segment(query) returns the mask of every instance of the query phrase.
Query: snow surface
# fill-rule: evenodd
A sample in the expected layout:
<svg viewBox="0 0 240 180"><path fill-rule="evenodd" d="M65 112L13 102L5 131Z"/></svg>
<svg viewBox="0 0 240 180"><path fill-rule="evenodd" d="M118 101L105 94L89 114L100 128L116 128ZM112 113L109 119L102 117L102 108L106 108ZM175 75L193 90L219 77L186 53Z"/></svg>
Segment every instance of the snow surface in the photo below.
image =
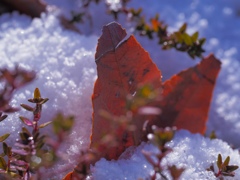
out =
<svg viewBox="0 0 240 180"><path fill-rule="evenodd" d="M76 119L76 125L67 141L62 148L67 154L67 162L61 162L54 168L58 173L60 168L71 169L75 165L76 158L80 150L88 146L91 126L91 115L92 111L90 97L92 93L93 84L96 76L94 57L97 39L100 35L102 26L114 20L109 16L105 15L106 8L104 4L97 5L91 4L88 15L92 17L92 26L87 20L85 25L77 24L83 34L82 35L63 29L56 17L56 13L52 12L32 21L29 17L15 13L0 16L0 67L12 67L16 63L20 66L37 72L37 79L31 84L19 90L11 102L13 106L19 107L19 103L27 103L26 99L31 98L34 87L39 87L43 97L47 97L51 100L44 105L42 122L49 121L59 110L67 115L74 115ZM240 8L240 2L236 0L224 0L214 1L202 0L184 1L174 0L170 1L162 0L131 0L129 6L136 8L143 7L146 18L151 17L160 12L160 18L164 20L172 31L181 26L183 22L187 22L189 33L200 31L200 37L206 37L208 41L205 46L207 56L212 51L222 62L222 69L219 76L212 103L207 129L208 134L214 129L218 137L236 147L240 146L239 136L240 132L240 92L240 75L239 71L240 67L239 41L240 33L240 18L239 14ZM173 152L167 158L165 162L187 168L181 179L214 179L214 175L204 170L216 160L218 152L225 158L228 154L231 158L230 164L238 164L240 159L237 151L233 151L228 145L221 140L210 140L199 135L193 135L184 131L180 131L169 145L173 148ZM95 179L124 179L136 179L138 174L145 178L152 170L141 154L141 149L156 151L152 145L142 144L129 160L109 161L102 159L93 167ZM161 70L165 79L178 72L197 63L198 60L193 61L184 53L177 52L173 50L167 51L162 51L155 40L151 42L145 38L135 35ZM32 115L22 111L9 115L8 119L0 123L1 134L8 132L14 133L8 141L14 141L21 126L18 116L23 115L27 117ZM78 12L81 8L81 0L45 0L50 4L58 6L60 10L67 18L71 18L71 11ZM132 32L132 25L121 16L119 21L128 32ZM237 169L235 179L240 179L240 171ZM58 180L67 170L53 178ZM50 12L55 8L49 7Z"/></svg>
<svg viewBox="0 0 240 180"><path fill-rule="evenodd" d="M25 103L30 105L26 99L33 98L33 92L36 87L39 87L43 98L47 97L50 99L48 103L44 104L41 122L46 122L52 119L57 112L61 112L67 115L75 115L75 126L66 143L63 148L68 155L75 155L79 153L81 148L86 148L90 140L91 117L92 111L90 98L96 76L95 63L93 58L97 41L97 37L93 36L89 37L81 36L73 32L64 30L59 23L57 18L52 15L47 16L43 15L41 19L35 19L32 21L27 17L15 13L11 15L7 14L0 17L0 67L13 67L16 63L21 67L26 69L33 70L37 73L37 78L33 83L17 91L11 103L15 107L19 107L19 103ZM14 114L10 114L6 120L0 123L1 134L11 132L11 140L14 141L18 137L17 133L23 125L19 119L20 115L31 118L32 114L22 110ZM68 163L73 164L68 168L72 169L75 164L74 157L67 157ZM44 131L49 131L49 127Z"/></svg>
<svg viewBox="0 0 240 180"><path fill-rule="evenodd" d="M204 180L208 179L210 180L217 179L214 174L214 173L210 171L206 171L211 165L216 165L216 159L219 153L221 153L224 160L227 156L231 156L230 164L238 164L240 157L238 150L233 150L227 143L222 141L218 139L212 140L204 137L198 134L192 134L185 130L181 130L176 133L175 138L171 142L166 145L171 148L172 148L173 152L167 155L162 161L162 166L166 165L175 165L180 168L184 168L186 169L181 176L181 180L186 180L193 179ZM121 180L125 179L130 180L135 180L140 178L145 179L149 178L149 174L153 174L153 167L149 163L144 157L142 153L142 150L156 154L160 153L154 145L146 143L142 143L137 149L133 150L136 152L128 159L121 159L117 161L107 161L103 158L99 161L96 164L92 169L93 173L93 178L96 180L110 179ZM236 171L235 178L236 179L240 177L240 171ZM169 173L165 170L163 173L170 179Z"/></svg>

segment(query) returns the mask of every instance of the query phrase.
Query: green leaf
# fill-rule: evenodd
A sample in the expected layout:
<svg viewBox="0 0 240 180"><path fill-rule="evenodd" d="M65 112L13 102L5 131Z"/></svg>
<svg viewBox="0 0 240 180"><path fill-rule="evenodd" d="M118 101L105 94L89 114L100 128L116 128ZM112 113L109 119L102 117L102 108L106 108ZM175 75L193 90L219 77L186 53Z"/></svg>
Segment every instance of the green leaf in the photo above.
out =
<svg viewBox="0 0 240 180"><path fill-rule="evenodd" d="M4 116L0 116L0 122L7 118L8 115L2 115Z"/></svg>
<svg viewBox="0 0 240 180"><path fill-rule="evenodd" d="M215 131L212 131L209 137L211 140L214 139L218 138L217 137Z"/></svg>
<svg viewBox="0 0 240 180"><path fill-rule="evenodd" d="M27 128L23 127L22 130L23 133L26 133L30 138L31 134L28 130Z"/></svg>
<svg viewBox="0 0 240 180"><path fill-rule="evenodd" d="M193 42L196 42L198 38L199 34L200 33L196 32L191 36Z"/></svg>
<svg viewBox="0 0 240 180"><path fill-rule="evenodd" d="M184 33L183 36L184 43L189 46L191 46L193 43L191 37L186 33Z"/></svg>
<svg viewBox="0 0 240 180"><path fill-rule="evenodd" d="M19 105L25 109L25 110L33 112L31 111L34 111L34 108L31 107L25 104L23 104Z"/></svg>
<svg viewBox="0 0 240 180"><path fill-rule="evenodd" d="M47 126L53 122L51 121L44 123L39 126L39 128L43 128Z"/></svg>
<svg viewBox="0 0 240 180"><path fill-rule="evenodd" d="M182 33L178 32L175 32L174 34L178 43L182 43L183 41L183 37Z"/></svg>
<svg viewBox="0 0 240 180"><path fill-rule="evenodd" d="M2 144L4 154L7 155L8 147L8 145L4 142L3 141L3 146Z"/></svg>
<svg viewBox="0 0 240 180"><path fill-rule="evenodd" d="M1 136L0 137L0 142L2 142L10 136L10 135L11 134L7 133Z"/></svg>
<svg viewBox="0 0 240 180"><path fill-rule="evenodd" d="M39 89L37 88L35 88L34 93L34 99L37 99L41 98L41 94Z"/></svg>
<svg viewBox="0 0 240 180"><path fill-rule="evenodd" d="M39 131L35 131L35 134L34 132L33 137L34 141L38 141L37 140L40 134Z"/></svg>
<svg viewBox="0 0 240 180"><path fill-rule="evenodd" d="M58 113L55 118L54 117L52 121L53 125L53 130L55 134L57 134L63 131L64 132L70 131L73 125L74 121L74 117L72 116L65 117L60 113Z"/></svg>
<svg viewBox="0 0 240 180"><path fill-rule="evenodd" d="M68 131L71 130L74 123L74 117L72 116L70 116L66 118L64 124L63 122L63 126L62 126L64 130L64 131Z"/></svg>
<svg viewBox="0 0 240 180"><path fill-rule="evenodd" d="M186 31L187 25L185 22L180 28L179 31L180 32L184 33Z"/></svg>
<svg viewBox="0 0 240 180"><path fill-rule="evenodd" d="M29 137L30 137L32 136L25 132L20 132L19 134L22 141L27 142L28 142Z"/></svg>
<svg viewBox="0 0 240 180"><path fill-rule="evenodd" d="M233 165L229 166L226 166L226 171L228 172L232 172L239 168L239 166Z"/></svg>
<svg viewBox="0 0 240 180"><path fill-rule="evenodd" d="M205 38L201 38L200 40L199 38L199 43L201 46L205 43L206 39Z"/></svg>
<svg viewBox="0 0 240 180"><path fill-rule="evenodd" d="M6 170L7 168L7 164L4 158L0 156L0 169Z"/></svg>
<svg viewBox="0 0 240 180"><path fill-rule="evenodd" d="M222 158L221 154L218 154L218 158L217 163L218 168L221 169L222 163Z"/></svg>
<svg viewBox="0 0 240 180"><path fill-rule="evenodd" d="M63 115L60 113L59 113L53 118L52 123L53 121L53 131L56 135L57 134L61 131L61 124L60 124L63 120Z"/></svg>
<svg viewBox="0 0 240 180"><path fill-rule="evenodd" d="M228 155L227 157L223 163L223 167L229 166L228 165L230 161L230 157Z"/></svg>
<svg viewBox="0 0 240 180"><path fill-rule="evenodd" d="M43 99L43 100L38 103L41 104L41 105L45 103L50 99L47 98Z"/></svg>

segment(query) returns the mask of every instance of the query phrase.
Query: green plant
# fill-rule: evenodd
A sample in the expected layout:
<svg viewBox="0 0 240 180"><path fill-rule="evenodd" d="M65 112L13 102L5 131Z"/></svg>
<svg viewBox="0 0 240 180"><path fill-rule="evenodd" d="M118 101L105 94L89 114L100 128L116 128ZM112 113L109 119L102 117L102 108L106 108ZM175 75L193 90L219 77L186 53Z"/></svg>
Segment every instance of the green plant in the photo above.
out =
<svg viewBox="0 0 240 180"><path fill-rule="evenodd" d="M202 52L203 53L206 51L203 48L206 38L199 38L199 34L200 33L196 32L191 35L187 33L187 24L185 23L180 27L178 31L171 33L168 30L168 25L163 22L163 21L159 19L159 14L157 14L153 17L148 20L144 17L142 8L136 9L127 7L127 3L131 0L120 0L121 7L116 9L111 9L109 4L106 4L108 8L107 13L113 16L116 21L120 15L125 15L126 19L128 16L128 20L134 27L135 32L142 36L145 36L150 39L156 38L158 39L158 43L163 48L161 49L166 50L174 48L178 51L186 52L192 59L199 58L203 58ZM88 19L93 26L91 16L88 9L92 2L98 4L101 2L105 3L104 1L96 0L87 0L82 2L82 8L77 12L72 12L72 18L70 19L70 23L85 23Z"/></svg>
<svg viewBox="0 0 240 180"><path fill-rule="evenodd" d="M132 14L131 19L131 21L136 21L137 23L136 28L135 26L135 31L139 32L139 34L143 36L147 36L149 39L158 38L158 42L162 47L163 50L171 49L173 48L179 51L186 52L187 52L190 57L194 59L196 57L198 57L203 58L203 57L202 53L206 51L202 48L202 47L205 42L205 38L203 38L199 39L199 34L200 33L196 32L191 35L190 35L186 32L187 28L187 24L185 22L179 29L179 30L172 33L168 32L168 27L164 22L159 20L159 14L155 14L157 15L155 17L150 19L150 23L148 23L145 19L145 17L141 15L142 9L137 10L133 9L128 10L130 11L128 12Z"/></svg>
<svg viewBox="0 0 240 180"><path fill-rule="evenodd" d="M229 165L230 160L230 156L227 156L225 160L223 162L222 159L222 155L220 154L218 154L217 162L217 166L218 168L217 173L215 173L214 168L214 167L212 164L207 170L214 172L215 176L221 179L221 180L225 179L222 177L227 176L234 177L235 175L234 171L238 169L239 167L236 165Z"/></svg>
<svg viewBox="0 0 240 180"><path fill-rule="evenodd" d="M42 105L48 101L48 98L42 98L40 92L37 87L34 92L34 97L28 101L35 104L34 108L25 104L20 104L24 109L33 113L33 119L31 120L25 117L20 116L20 120L28 127L32 128L32 133L25 127L23 127L21 132L19 133L20 139L16 140L15 146L13 147L9 146L6 142L3 142L3 153L0 157L0 173L4 178L8 178L27 179L38 179L43 176L40 170L42 168L47 168L51 166L55 163L60 159L58 150L60 146L64 140L67 134L71 129L73 125L74 120L73 116L65 117L59 112L53 120L39 125L40 120L42 111ZM48 137L47 135L41 133L40 129L45 127L52 123L53 125L53 131L57 138L52 137ZM10 134L6 134L0 137L1 142L5 140ZM2 119L7 117L6 116L2 116Z"/></svg>
<svg viewBox="0 0 240 180"><path fill-rule="evenodd" d="M185 169L183 168L177 168L175 165L171 166L163 167L161 164L162 159L169 153L171 152L171 148L165 146L167 142L169 142L174 136L176 129L175 127L170 128L168 127L164 128L159 128L155 126L152 127L153 132L152 134L148 134L148 138L151 143L153 144L158 148L160 153L156 154L154 154L150 152L143 151L143 153L148 162L153 166L154 172L151 176L150 178L151 180L155 180L159 174L163 179L167 180L168 179L164 173L163 174L163 170L168 170L170 173L171 177L175 180L179 179L182 173ZM154 158L154 160L152 156L156 157Z"/></svg>
<svg viewBox="0 0 240 180"><path fill-rule="evenodd" d="M16 65L14 69L10 70L6 68L1 68L0 71L0 112L4 112L8 113L17 111L19 109L10 106L9 103L15 91L21 87L29 83L35 79L36 75L34 72L29 72L21 68ZM6 117L6 115L2 116L5 117Z"/></svg>

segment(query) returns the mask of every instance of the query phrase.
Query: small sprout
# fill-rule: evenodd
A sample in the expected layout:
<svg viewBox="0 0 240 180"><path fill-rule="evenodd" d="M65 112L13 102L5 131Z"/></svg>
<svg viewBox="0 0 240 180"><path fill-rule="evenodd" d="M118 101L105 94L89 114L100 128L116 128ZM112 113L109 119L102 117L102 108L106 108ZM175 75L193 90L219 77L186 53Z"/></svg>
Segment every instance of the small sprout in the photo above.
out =
<svg viewBox="0 0 240 180"><path fill-rule="evenodd" d="M153 134L148 134L148 139L155 145L159 147L163 146L173 138L176 130L176 127L171 127L173 128L167 127L163 129L164 128L158 128L157 126L153 126L152 128L153 132Z"/></svg>
<svg viewBox="0 0 240 180"><path fill-rule="evenodd" d="M156 127L158 126L153 126L152 129L153 133L152 134L148 134L148 138L154 145L158 147L159 151L159 153L157 154L153 154L149 152L144 151L142 152L147 161L153 166L154 172L151 176L150 180L151 179L157 179L157 175L159 175L163 178L161 179L167 179L167 177L161 172L165 169L161 166L161 162L164 157L169 153L171 152L171 149L165 146L166 143L170 141L171 141L174 136L176 129L175 127L169 128L171 127L161 128ZM178 168L175 166L167 166L167 167L170 172L173 179L178 179L184 170L183 168ZM153 159L152 155L156 157Z"/></svg>
<svg viewBox="0 0 240 180"><path fill-rule="evenodd" d="M41 94L39 89L37 88L35 88L34 95L34 99L41 99Z"/></svg>
<svg viewBox="0 0 240 180"><path fill-rule="evenodd" d="M216 139L217 137L215 131L212 131L209 137L211 139Z"/></svg>
<svg viewBox="0 0 240 180"><path fill-rule="evenodd" d="M72 116L65 117L60 113L58 113L55 118L54 118L52 122L53 124L53 130L55 134L57 134L65 132L69 132L71 129L73 125L74 121L74 117Z"/></svg>
<svg viewBox="0 0 240 180"><path fill-rule="evenodd" d="M41 97L41 94L39 89L37 88L36 87L34 91L34 95L33 99L28 99L29 102L39 104L41 105L45 103L50 99L46 98L45 99Z"/></svg>
<svg viewBox="0 0 240 180"><path fill-rule="evenodd" d="M126 98L126 108L131 111L134 112L138 111L140 108L145 106L152 102L155 102L160 100L160 89L155 89L150 85L145 85L140 87L139 87L135 93L134 91L134 95L129 94ZM156 110L159 112L160 109ZM146 71L147 73L147 68Z"/></svg>
<svg viewBox="0 0 240 180"><path fill-rule="evenodd" d="M216 177L227 176L234 177L236 173L232 172L239 168L237 165L229 165L230 160L230 156L227 156L227 157L224 161L223 163L222 159L222 155L220 154L218 154L217 162L218 172L216 173L215 174ZM207 170L214 172L214 168L212 164Z"/></svg>

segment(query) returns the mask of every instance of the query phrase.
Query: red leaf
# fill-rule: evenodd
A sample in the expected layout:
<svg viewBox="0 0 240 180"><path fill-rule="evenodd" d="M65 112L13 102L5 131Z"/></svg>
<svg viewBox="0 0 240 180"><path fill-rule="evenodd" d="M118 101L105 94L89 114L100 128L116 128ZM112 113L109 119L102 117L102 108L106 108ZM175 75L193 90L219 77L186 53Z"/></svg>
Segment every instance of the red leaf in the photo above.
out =
<svg viewBox="0 0 240 180"><path fill-rule="evenodd" d="M152 84L155 89L161 87L161 73L152 61L147 53L136 40L133 36L131 36L125 40L126 36L126 32L118 23L112 23L103 27L103 33L98 42L97 51L95 56L98 74L98 78L96 81L92 98L93 102L93 125L91 147L96 147L99 143L103 135L107 134L111 127L108 120L105 119L99 115L99 110L105 110L112 114L118 116L126 114L125 106L126 94L134 94L139 85L148 83ZM101 153L106 159L116 159L128 147L134 144L132 134L128 134L124 129L120 129L116 127L114 130L116 131L116 135L121 139L117 146L109 149L104 149L107 147L104 147Z"/></svg>
<svg viewBox="0 0 240 180"><path fill-rule="evenodd" d="M159 115L151 115L143 116L139 114L134 114L133 121L136 128L135 133L130 133L123 127L117 125L113 126L115 120L119 120L114 117L126 116L125 104L126 96L130 94L134 95L139 85L150 84L156 89L162 87L161 80L161 74L150 58L148 54L140 45L133 36L126 38L126 33L118 23L112 23L103 27L103 33L98 42L97 51L95 56L98 74L98 78L96 81L92 98L93 102L93 122L91 148L97 148L100 152L100 156L109 159L117 159L125 149L144 139L150 128L153 124L160 127L175 126L180 129L186 129L194 133L204 133L206 128L206 123L212 95L217 76L219 72L221 63L212 55L204 59L196 66L181 72L165 82L163 85L162 101L153 102L152 107L160 108L162 113ZM109 114L113 114L111 122L99 114L100 109L109 112L104 114L109 118ZM148 120L145 133L142 129L143 122ZM114 132L114 134L109 134L109 132ZM117 136L117 140L113 139Z"/></svg>
<svg viewBox="0 0 240 180"><path fill-rule="evenodd" d="M221 63L212 54L204 59L196 66L188 69L179 73L180 74L175 75L165 82L163 86L163 98L160 107L163 113L160 115L160 119L156 120L152 123L160 127L175 126L179 129L186 129L194 133L199 133L204 134L206 127L206 123L208 116L209 109L213 91L217 76L219 72Z"/></svg>

